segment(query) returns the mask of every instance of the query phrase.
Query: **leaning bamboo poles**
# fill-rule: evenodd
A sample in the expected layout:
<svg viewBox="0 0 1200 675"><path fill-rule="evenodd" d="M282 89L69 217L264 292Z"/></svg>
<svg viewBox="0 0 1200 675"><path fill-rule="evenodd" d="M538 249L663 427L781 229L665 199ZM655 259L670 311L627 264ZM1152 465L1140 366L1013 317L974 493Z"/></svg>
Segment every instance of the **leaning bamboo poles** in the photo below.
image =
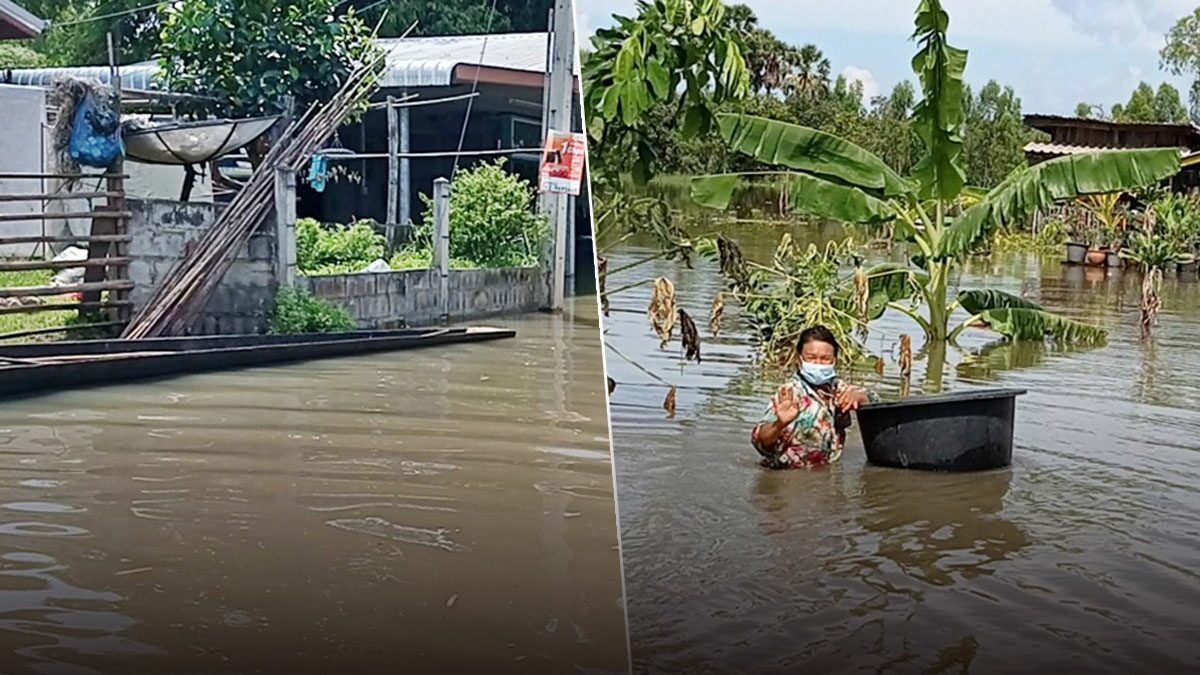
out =
<svg viewBox="0 0 1200 675"><path fill-rule="evenodd" d="M268 215L274 204L275 177L278 170L293 172L300 170L316 150L335 134L338 127L370 97L377 87L375 69L385 55L381 53L352 70L341 88L326 104L311 106L299 121L288 126L243 187L195 246L191 254L179 262L160 283L147 304L132 320L121 337L128 339L138 339L182 333L189 328L232 264L238 252Z"/></svg>

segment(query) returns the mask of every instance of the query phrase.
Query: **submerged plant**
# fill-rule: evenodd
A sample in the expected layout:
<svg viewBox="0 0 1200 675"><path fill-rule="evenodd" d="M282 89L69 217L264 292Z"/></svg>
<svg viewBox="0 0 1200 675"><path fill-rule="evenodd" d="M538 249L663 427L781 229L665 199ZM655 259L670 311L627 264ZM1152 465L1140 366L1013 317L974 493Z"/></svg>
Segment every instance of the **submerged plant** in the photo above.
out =
<svg viewBox="0 0 1200 675"><path fill-rule="evenodd" d="M759 117L725 114L718 116L721 135L732 148L778 170L697 177L690 182L693 201L710 208L726 209L735 190L746 181L768 176L788 182L793 210L813 216L849 223L893 227L897 241L912 243L918 251L911 264L889 270L898 281L878 284L878 289L897 292L884 303L918 322L930 343L953 340L966 325L981 325L1015 340L1053 338L1094 340L1103 337L1103 330L1051 315L1033 304L1013 302L1013 297L999 292L970 296L971 306L949 296L950 277L960 262L999 228L1022 222L1056 202L1091 194L1110 194L1157 182L1179 171L1179 152L1174 149L1117 150L1067 156L1017 170L993 189L978 195L965 190L962 151L964 80L967 53L946 43L949 18L938 0L921 0L917 8L915 38L920 48L912 64L925 96L912 115L926 152L908 177L899 176L884 161L848 140L818 130ZM974 315L956 329L950 326L950 314L961 306ZM762 320L784 322L787 318L763 312Z"/></svg>

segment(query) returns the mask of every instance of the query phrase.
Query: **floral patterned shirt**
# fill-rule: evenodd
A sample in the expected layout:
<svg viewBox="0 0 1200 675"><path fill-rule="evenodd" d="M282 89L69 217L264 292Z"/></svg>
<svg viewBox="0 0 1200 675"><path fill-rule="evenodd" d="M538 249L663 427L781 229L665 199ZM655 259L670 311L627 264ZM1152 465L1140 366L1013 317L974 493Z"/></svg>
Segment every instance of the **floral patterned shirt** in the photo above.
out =
<svg viewBox="0 0 1200 675"><path fill-rule="evenodd" d="M773 469L800 468L823 466L837 461L842 453L845 437L845 431L851 424L850 415L837 410L834 400L833 392L844 386L840 381L836 381L830 390L816 389L798 374L793 377L791 384L801 405L800 413L794 422L781 433L773 446L765 446L760 439L760 431L765 424L779 422L770 404L760 422L753 429L751 435L752 444L762 457L761 462L765 467ZM873 393L868 392L868 398L873 401L878 399Z"/></svg>

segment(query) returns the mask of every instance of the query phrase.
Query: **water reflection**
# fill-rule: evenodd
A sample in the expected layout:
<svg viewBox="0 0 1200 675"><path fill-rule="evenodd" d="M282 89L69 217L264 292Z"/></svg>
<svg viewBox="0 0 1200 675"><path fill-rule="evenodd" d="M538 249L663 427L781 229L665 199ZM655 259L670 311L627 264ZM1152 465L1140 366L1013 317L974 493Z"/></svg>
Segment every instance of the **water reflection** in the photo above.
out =
<svg viewBox="0 0 1200 675"><path fill-rule="evenodd" d="M192 376L5 402L0 416L0 672L92 673L290 673L473 672L517 667L523 672L621 672L628 663L599 333L593 300L582 298L562 317L535 315L491 322L516 328L516 340Z"/></svg>
<svg viewBox="0 0 1200 675"><path fill-rule="evenodd" d="M1009 491L1012 475L1010 469L969 475L937 474L898 471L876 467L866 467L859 474L859 498L862 509L858 521L865 530L879 534L877 555L890 561L906 574L917 580L938 586L947 586L994 572L999 565L1031 544L1028 535L1018 526L1003 516L1004 500Z"/></svg>

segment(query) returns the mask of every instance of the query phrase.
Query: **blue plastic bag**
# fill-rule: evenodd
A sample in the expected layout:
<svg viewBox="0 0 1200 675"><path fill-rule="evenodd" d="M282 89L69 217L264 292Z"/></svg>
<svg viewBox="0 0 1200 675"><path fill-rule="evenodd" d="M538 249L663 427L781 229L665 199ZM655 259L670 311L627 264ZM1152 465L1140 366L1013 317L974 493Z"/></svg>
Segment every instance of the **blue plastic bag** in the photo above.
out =
<svg viewBox="0 0 1200 675"><path fill-rule="evenodd" d="M99 104L90 92L76 108L68 150L69 157L78 164L103 169L108 167L125 153L121 137L119 115L114 109L107 109Z"/></svg>
<svg viewBox="0 0 1200 675"><path fill-rule="evenodd" d="M325 156L320 154L315 154L311 160L308 181L311 187L317 192L323 192L326 185L327 177L327 160Z"/></svg>

